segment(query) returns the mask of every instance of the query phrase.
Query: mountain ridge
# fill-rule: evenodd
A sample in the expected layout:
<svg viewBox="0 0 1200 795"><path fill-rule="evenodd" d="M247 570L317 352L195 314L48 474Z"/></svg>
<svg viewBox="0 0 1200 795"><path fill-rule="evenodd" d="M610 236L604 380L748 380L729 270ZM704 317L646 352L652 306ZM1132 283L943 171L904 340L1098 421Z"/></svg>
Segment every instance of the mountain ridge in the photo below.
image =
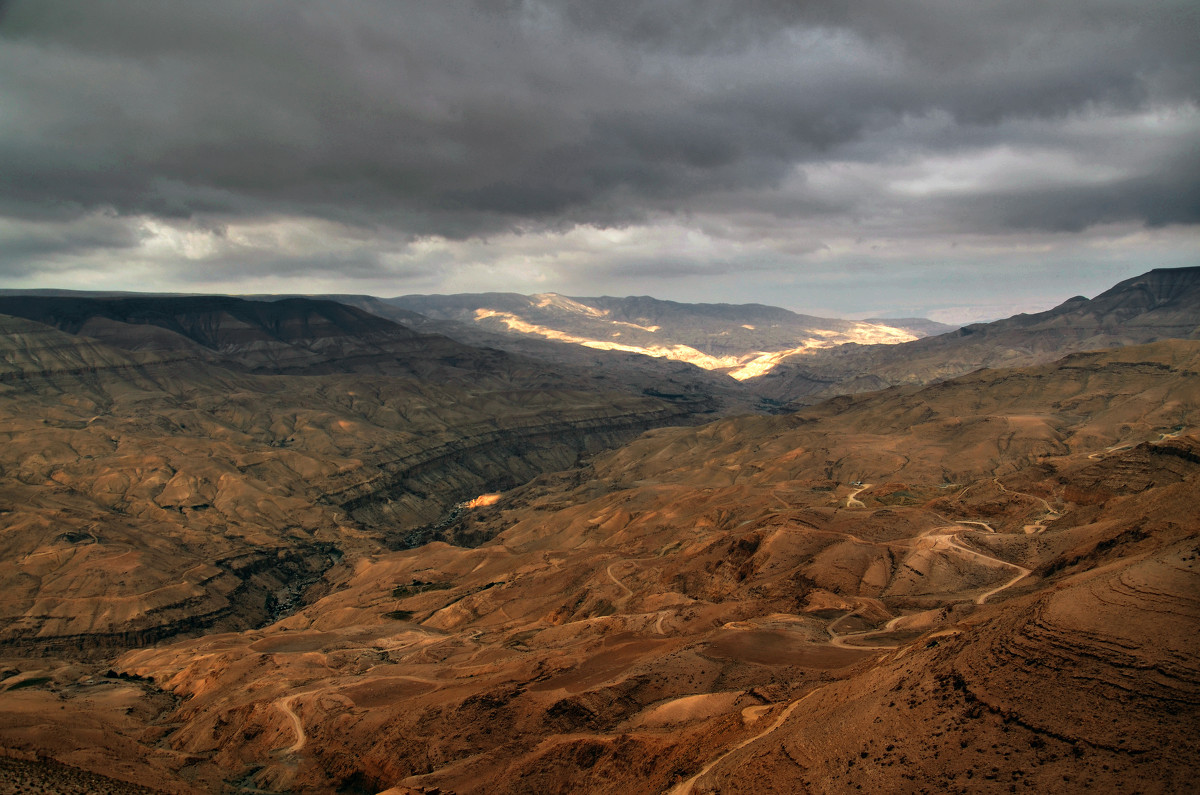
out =
<svg viewBox="0 0 1200 795"><path fill-rule="evenodd" d="M752 384L755 392L788 410L810 405L838 394L872 391L900 384L930 383L986 367L1018 367L1048 362L1072 352L1148 343L1163 339L1200 339L1200 267L1155 270L1120 282L1092 299L1074 297L1045 312L1018 315L989 323L971 324L951 332L889 347L848 345L785 362Z"/></svg>
<svg viewBox="0 0 1200 795"><path fill-rule="evenodd" d="M918 338L913 330L866 322L814 317L760 304L687 304L642 296L622 298L605 297L577 298L548 293L529 296L510 294L463 294L447 296L403 296L386 300L390 304L437 319L478 326L502 334L523 334L600 349L615 350L683 361L742 380L759 376L788 356L849 341L895 342Z"/></svg>

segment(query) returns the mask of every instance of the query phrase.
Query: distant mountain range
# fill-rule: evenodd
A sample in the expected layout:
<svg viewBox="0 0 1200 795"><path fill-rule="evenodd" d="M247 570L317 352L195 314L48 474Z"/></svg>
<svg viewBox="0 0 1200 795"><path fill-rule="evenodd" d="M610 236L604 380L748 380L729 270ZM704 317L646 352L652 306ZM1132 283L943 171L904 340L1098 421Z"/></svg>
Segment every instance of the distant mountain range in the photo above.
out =
<svg viewBox="0 0 1200 795"><path fill-rule="evenodd" d="M0 291L0 312L24 317L126 348L199 347L254 372L336 370L429 373L430 362L463 362L465 368L550 365L555 378L572 380L573 385L627 391L706 405L710 411L790 410L835 396L946 379L985 367L1025 366L1050 361L1066 353L1179 338L1200 338L1200 267L1155 270L1120 283L1092 299L1077 296L1048 311L956 328L922 318L851 320L815 317L761 304L689 304L644 297L569 297L551 293L528 296L511 293L401 296L387 299L361 295L220 297L104 295L62 291Z"/></svg>
<svg viewBox="0 0 1200 795"><path fill-rule="evenodd" d="M406 296L386 300L388 304L438 320L450 321L504 334L521 334L603 350L616 350L687 362L741 380L758 377L789 357L846 343L887 344L909 341L953 328L924 319L856 321L809 316L762 304L686 304L645 297L606 297L574 298L551 293L530 296L502 293Z"/></svg>
<svg viewBox="0 0 1200 795"><path fill-rule="evenodd" d="M688 304L643 297L568 297L551 293L528 296L510 293L404 296L387 299L361 295L220 297L103 295L62 291L0 291L0 313L10 313L124 347L184 347L193 344L253 371L345 370L424 373L435 362L464 361L464 368L550 365L554 378L571 380L574 386L613 389L706 405L708 411L787 411L835 396L946 379L982 368L1037 365L1071 352L1200 336L1200 268L1158 269L1124 281L1092 299L1077 296L1048 311L956 328L921 318L852 320L814 317L760 304Z"/></svg>
<svg viewBox="0 0 1200 795"><path fill-rule="evenodd" d="M1091 300L1077 295L1051 310L1033 314L1020 314L999 321L969 325L952 332L888 347L849 345L789 359L752 385L755 392L787 408L811 404L835 395L876 390L899 384L920 384L946 379L983 368L1027 366L1052 361L1068 353L1141 344L1168 339L1200 339L1200 267L1173 269L1157 269L1119 283Z"/></svg>
<svg viewBox="0 0 1200 795"><path fill-rule="evenodd" d="M651 372L673 359L741 381L740 397L730 397L727 380L709 379L696 388L724 396L725 405L772 411L790 410L838 395L882 389L892 385L930 383L988 367L1026 366L1051 361L1067 353L1174 339L1200 339L1200 269L1158 269L1124 281L1092 299L1077 296L1048 311L956 328L920 318L853 321L813 317L763 305L684 304L647 298L569 298L553 294L529 296L495 293L369 299L357 305L411 325L439 332L471 344L491 346L570 364L588 355L596 366L613 366L615 358L584 354L583 350L641 353L642 367Z"/></svg>

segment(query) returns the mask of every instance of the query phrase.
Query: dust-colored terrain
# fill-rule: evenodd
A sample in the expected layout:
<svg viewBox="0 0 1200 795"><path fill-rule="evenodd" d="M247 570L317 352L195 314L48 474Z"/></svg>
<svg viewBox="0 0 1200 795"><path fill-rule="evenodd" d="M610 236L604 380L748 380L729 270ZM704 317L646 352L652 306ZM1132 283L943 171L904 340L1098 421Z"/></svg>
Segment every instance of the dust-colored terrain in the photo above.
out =
<svg viewBox="0 0 1200 795"><path fill-rule="evenodd" d="M375 353L381 373L255 374L232 368L273 346L277 363L286 342L249 343L250 353L156 344L139 350L117 348L18 318L0 316L5 361L0 364L0 512L4 530L0 537L0 643L39 652L123 649L205 629L253 627L290 608L323 573L364 550L410 545L436 532L407 536L444 515L457 501L572 465L578 457L686 415L678 406L650 398L547 386L547 375L517 361L510 369L474 370L459 357L446 364L426 352L416 364L437 374L436 379L386 374L389 359L400 369L414 358ZM120 332L129 341L145 327L126 325ZM240 328L242 343L255 329Z"/></svg>
<svg viewBox="0 0 1200 795"><path fill-rule="evenodd" d="M544 420L561 402L531 408L505 394L450 392L450 385L380 383L365 375L274 377L189 361L186 380L161 351L123 352L41 327L10 325L62 361L35 391L24 374L4 396L12 442L4 453L6 650L0 686L0 748L155 789L176 792L518 792L1187 791L1197 775L1200 684L1200 342L1181 340L1076 355L1034 368L982 371L953 380L837 399L789 416L736 416L698 427L660 428L577 466L494 491L441 463L397 478L387 462L406 445L466 444L462 411L489 406L493 432ZM422 524L429 515L441 540L408 549L386 530ZM402 436L400 419L422 401L423 435ZM516 467L539 447L529 444L486 466ZM278 561L296 548L325 559L295 561L296 574ZM272 561L238 568L229 556L254 552ZM171 625L173 615L214 616L186 626ZM630 396L629 412L661 410ZM420 497L443 483L453 499ZM289 602L288 585L314 583ZM35 399L44 417L17 410ZM163 406L196 406L172 417Z"/></svg>

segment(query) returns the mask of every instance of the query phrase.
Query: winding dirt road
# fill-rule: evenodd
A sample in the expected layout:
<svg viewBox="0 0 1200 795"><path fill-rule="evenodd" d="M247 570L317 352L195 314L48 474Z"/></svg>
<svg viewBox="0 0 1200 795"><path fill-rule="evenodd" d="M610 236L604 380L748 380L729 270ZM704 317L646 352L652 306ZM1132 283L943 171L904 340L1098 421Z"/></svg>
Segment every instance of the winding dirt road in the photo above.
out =
<svg viewBox="0 0 1200 795"><path fill-rule="evenodd" d="M612 570L613 566L617 563L611 563L606 569L606 573L610 580L625 592L624 596L620 598L622 602L627 600L633 595L633 591L629 588L616 577ZM622 563L627 561L617 561Z"/></svg>
<svg viewBox="0 0 1200 795"><path fill-rule="evenodd" d="M624 563L635 563L657 559L654 557L625 559L611 563L606 568L606 574L611 581L625 592L618 600L619 604L625 603L634 595L634 591L622 582L613 572L613 566ZM659 635L666 635L663 624L666 618L671 615L671 610L660 610L655 613L656 619L654 625L654 631Z"/></svg>
<svg viewBox="0 0 1200 795"><path fill-rule="evenodd" d="M281 698L275 702L277 707L287 716L291 723L296 737L296 741L283 752L290 754L296 754L306 745L307 737L300 718L291 705L298 696L309 694L305 693L297 693Z"/></svg>
<svg viewBox="0 0 1200 795"><path fill-rule="evenodd" d="M1121 450L1130 448L1134 445L1128 444L1117 444L1096 452L1092 453L1087 456L1089 460L1097 460L1104 457L1109 454Z"/></svg>
<svg viewBox="0 0 1200 795"><path fill-rule="evenodd" d="M897 616L892 619L881 629L865 631L856 633L840 634L835 631L834 627L843 620L855 614L857 610L850 610L826 626L826 631L831 635L830 645L840 648L845 648L859 650L893 650L901 647L897 645L881 645L865 646L849 644L848 639L863 639L875 636L887 634L893 631L903 616Z"/></svg>
<svg viewBox="0 0 1200 795"><path fill-rule="evenodd" d="M761 740L778 729L801 703L817 691L813 690L800 698L790 703L773 723L763 731L737 744L707 764L697 773L690 778L677 785L669 791L668 795L690 795L696 782L733 753Z"/></svg>
<svg viewBox="0 0 1200 795"><path fill-rule="evenodd" d="M1186 426L1179 426L1178 429L1168 433L1160 433L1160 437L1157 441L1158 444L1168 439L1180 437L1187 429Z"/></svg>
<svg viewBox="0 0 1200 795"><path fill-rule="evenodd" d="M1002 484L998 478L993 478L994 483L1004 494L1012 494L1036 500L1040 502L1047 513L1057 513L1044 498L1034 495L1009 489Z"/></svg>
<svg viewBox="0 0 1200 795"><path fill-rule="evenodd" d="M818 691L814 690L799 699L790 703L774 722L762 732L738 743L705 765L699 772L670 790L668 795L690 795L696 782L735 752L761 740L775 731L784 723L800 703ZM1003 584L976 597L973 603L982 605L992 596L1013 586L1031 573L1029 569L963 546L957 541L957 533L933 536L935 545L943 541L951 548L959 552L1016 570L1017 575ZM850 640L868 638L887 634L894 631L905 616L897 616L888 621L883 628L859 633L841 634L836 632L836 625L856 612L851 609L826 626L831 638L829 644L836 647L863 650L897 650L901 645L864 646L851 644ZM984 525L981 521L968 524ZM959 522L959 526L967 523Z"/></svg>
<svg viewBox="0 0 1200 795"><path fill-rule="evenodd" d="M988 598L1012 586L1033 572L1029 569L977 551L963 546L958 543L956 535L937 536L937 540L945 540L948 546L967 554L1014 569L1019 572L1017 576L1005 583L980 595L974 600L976 604L984 604Z"/></svg>
<svg viewBox="0 0 1200 795"><path fill-rule="evenodd" d="M866 508L865 504L857 498L859 494L871 488L873 484L863 484L862 487L850 493L847 498L847 508Z"/></svg>
<svg viewBox="0 0 1200 795"><path fill-rule="evenodd" d="M1024 534L1039 534L1045 531L1046 523L1060 517L1062 515L1052 507L1047 500L1036 495L1010 490L1001 483L997 477L992 480L1002 493L1026 497L1040 502L1045 512L1044 516L1035 523L1023 525Z"/></svg>
<svg viewBox="0 0 1200 795"><path fill-rule="evenodd" d="M1103 450L1089 454L1087 458L1091 460L1098 460L1114 452L1134 447L1136 443L1125 443L1120 442ZM1153 444L1157 444L1173 438L1178 438L1187 430L1186 426L1180 426L1178 429L1171 432L1159 432L1159 439L1149 443Z"/></svg>

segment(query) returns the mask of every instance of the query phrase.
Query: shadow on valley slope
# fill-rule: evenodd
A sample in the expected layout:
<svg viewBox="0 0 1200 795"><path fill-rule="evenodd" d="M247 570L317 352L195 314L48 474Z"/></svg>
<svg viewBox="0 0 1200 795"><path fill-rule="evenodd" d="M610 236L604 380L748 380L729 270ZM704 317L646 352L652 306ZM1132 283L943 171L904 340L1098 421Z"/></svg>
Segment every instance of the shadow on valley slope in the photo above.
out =
<svg viewBox="0 0 1200 795"><path fill-rule="evenodd" d="M585 391L551 373L494 351L482 353L486 368L463 355L443 364L435 347L409 358L390 352L364 373L286 375L249 373L229 367L229 359L258 361L265 349L288 347L279 334L237 324L239 343L218 351L161 343L155 331L145 349L132 344L142 326L123 327L119 335L130 348L115 348L26 320L0 316L5 356L0 365L0 417L3 421L0 566L0 642L13 649L104 653L210 629L242 629L274 619L341 560L380 547L386 536L435 520L460 500L574 465L580 457L617 444L652 426L687 420L688 407L635 395ZM434 373L424 378L379 373L388 360L402 371L411 366ZM227 318L209 316L203 325L215 339Z"/></svg>

